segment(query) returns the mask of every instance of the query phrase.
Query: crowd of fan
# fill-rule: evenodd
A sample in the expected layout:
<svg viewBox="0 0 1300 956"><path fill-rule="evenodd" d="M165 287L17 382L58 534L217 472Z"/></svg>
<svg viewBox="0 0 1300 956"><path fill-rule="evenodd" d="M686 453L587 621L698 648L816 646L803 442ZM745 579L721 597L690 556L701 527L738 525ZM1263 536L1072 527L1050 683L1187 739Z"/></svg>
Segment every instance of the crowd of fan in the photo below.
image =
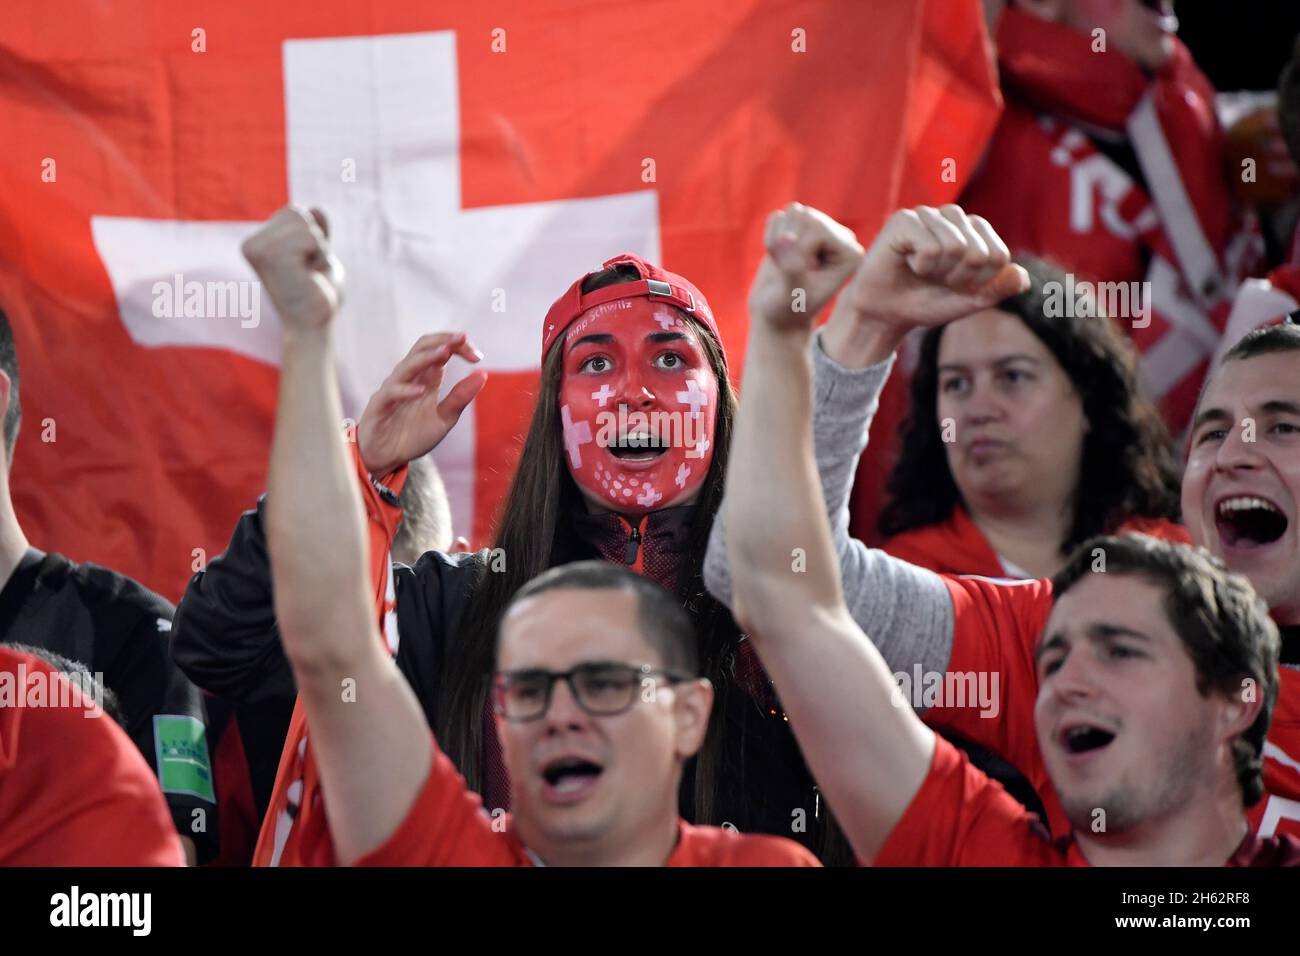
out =
<svg viewBox="0 0 1300 956"><path fill-rule="evenodd" d="M442 394L445 366L482 357L465 333L424 335L370 399L352 444L343 437L331 331L343 291L324 213L291 206L277 212L242 248L282 321L283 359L267 494L240 518L225 552L192 578L177 608L127 578L29 545L2 481L0 538L0 864L253 865L1300 865L1300 328L1284 317L1300 306L1300 240L1294 200L1256 210L1235 186L1209 84L1161 19L1163 5L1131 1L1116 7L1100 86L1088 3L1011 3L994 32L1008 109L961 204L900 210L864 242L826 213L796 204L771 215L751 293L742 398L705 294L684 277L627 254L570 284L539 324L541 375L536 406L489 550L453 544L446 493L429 457L486 381L474 370ZM881 394L901 355L910 369L910 401L873 548L850 535L849 499ZM1047 300L1072 278L1148 283L1152 322L1105 315L1097 301L1061 314ZM6 477L21 423L18 354L0 313L0 376ZM613 410L689 416L692 437L670 441L649 424L596 442L600 421ZM1300 159L1300 47L1279 81L1277 137ZM28 687L85 679L103 677L88 711L33 703ZM1106 181L1085 224L1071 219L1072 172L1086 163Z"/></svg>

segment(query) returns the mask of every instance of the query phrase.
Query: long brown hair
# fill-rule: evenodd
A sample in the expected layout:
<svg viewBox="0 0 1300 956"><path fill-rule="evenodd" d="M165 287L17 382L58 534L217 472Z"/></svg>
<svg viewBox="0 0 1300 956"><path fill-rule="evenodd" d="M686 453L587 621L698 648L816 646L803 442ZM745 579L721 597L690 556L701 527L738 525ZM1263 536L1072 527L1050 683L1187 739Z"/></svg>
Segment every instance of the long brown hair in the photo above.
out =
<svg viewBox="0 0 1300 956"><path fill-rule="evenodd" d="M1023 256L1017 260L1029 273L1030 289L995 306L1016 317L1046 346L1078 392L1089 427L1083 443L1071 525L1059 549L1064 556L1085 539L1112 530L1133 517L1176 519L1179 514L1179 475L1169 436L1157 409L1140 388L1136 349L1109 317L1079 312L1052 318L1046 310L1049 284L1066 285L1064 274L1043 260ZM911 411L900 426L901 454L887 482L888 499L879 517L878 528L887 537L947 520L962 498L948 464L947 449L937 424L938 356L945 325L928 330L921 342L919 362L911 380Z"/></svg>
<svg viewBox="0 0 1300 956"><path fill-rule="evenodd" d="M436 730L440 746L475 790L484 791L483 724L491 673L495 665L495 638L500 619L511 597L528 581L548 568L593 555L573 531L569 517L586 509L579 490L565 465L559 409L563 336L553 344L543 363L537 403L514 476L500 510L495 545L504 555L503 571L482 570L448 651ZM696 765L696 820L703 823L713 816L713 797L721 760L721 723L728 694L737 693L732 677L738 630L729 612L706 592L701 571L712 523L722 498L736 404L721 345L703 325L682 313L695 330L718 383L718 403L711 463L695 503L695 516L687 541L687 556L678 572L675 593L696 624L700 651L700 673L712 680L716 696L709 733ZM590 277L591 289L630 279L612 269Z"/></svg>

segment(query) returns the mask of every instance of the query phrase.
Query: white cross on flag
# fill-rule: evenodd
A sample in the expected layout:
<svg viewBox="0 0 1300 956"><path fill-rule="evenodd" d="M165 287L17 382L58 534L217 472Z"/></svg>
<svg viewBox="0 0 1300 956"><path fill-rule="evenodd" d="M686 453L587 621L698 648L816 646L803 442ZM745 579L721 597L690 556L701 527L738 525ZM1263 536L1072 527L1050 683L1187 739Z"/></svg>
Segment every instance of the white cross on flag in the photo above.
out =
<svg viewBox="0 0 1300 956"><path fill-rule="evenodd" d="M239 255L239 241L286 201L323 207L349 278L338 338L340 381L350 417L422 332L466 329L484 353L490 382L435 456L448 486L456 532L485 545L535 400L542 319L549 304L577 277L617 252L634 252L689 276L713 303L733 370L740 368L747 283L759 258L766 212L796 198L828 210L861 232L873 231L898 200L947 202L962 184L945 182L931 156L954 157L964 176L996 118L978 3L883 5L662 0L654 5L578 0L559 13L544 4L410 5L361 0L259 5L66 0L55 31L38 4L7 11L0 51L0 177L0 305L13 321L22 367L23 430L12 475L18 515L33 543L121 569L174 600L203 559L222 550L237 516L262 491L274 404L279 325Z"/></svg>
<svg viewBox="0 0 1300 956"><path fill-rule="evenodd" d="M348 269L348 286L337 337L345 413L358 420L368 397L421 333L472 327L488 371L525 371L537 365L537 321L555 297L556 276L580 275L616 251L628 250L656 261L659 257L657 196L652 188L591 198L501 205L470 210L461 209L457 73L453 32L289 41L284 44L285 102L289 165L289 201L328 209L335 250ZM259 223L201 222L96 216L91 220L96 247L107 268L128 333L141 345L217 345L274 363L280 354L275 321L253 327L225 316L157 317L153 308L155 283L179 274L211 280L253 279L238 246ZM455 527L468 529L472 523L474 491L474 407L434 453L446 481ZM504 311L492 312L495 289L504 301ZM448 388L465 366L456 364L448 377ZM369 188L357 189L362 173L372 178ZM358 180L346 175L351 161Z"/></svg>

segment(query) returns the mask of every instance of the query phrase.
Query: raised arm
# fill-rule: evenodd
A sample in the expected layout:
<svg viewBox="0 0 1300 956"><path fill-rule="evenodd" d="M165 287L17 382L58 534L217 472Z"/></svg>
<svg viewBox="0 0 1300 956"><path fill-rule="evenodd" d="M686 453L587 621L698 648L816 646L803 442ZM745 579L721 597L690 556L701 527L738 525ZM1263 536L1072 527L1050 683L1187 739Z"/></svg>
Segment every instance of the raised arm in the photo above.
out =
<svg viewBox="0 0 1300 956"><path fill-rule="evenodd" d="M945 671L952 654L956 617L948 588L939 576L867 545L849 535L849 500L860 455L867 446L870 427L894 360L894 351L911 328L956 319L979 304L953 296L942 286L926 292L925 285L901 281L874 263L863 263L837 299L827 324L813 336L813 435L817 466L839 564L845 601L855 622L869 635L894 671ZM898 230L898 222L924 227L931 244L908 257L922 269L948 269L944 286L993 276L1010 261L1007 248L987 222L950 205L939 210L925 207L899 212L891 225ZM733 583L726 553L725 504L712 529L703 572L710 593L730 607Z"/></svg>
<svg viewBox="0 0 1300 956"><path fill-rule="evenodd" d="M341 428L342 412L336 380L331 328L341 294L341 270L330 252L322 215L286 207L245 243L244 251L276 307L284 332L279 396L266 508L266 530L276 613L283 645L297 682L319 768L337 860L347 864L383 843L403 820L428 775L433 760L430 736L417 700L384 648L367 591L367 539L363 509ZM483 382L473 375L457 385L438 408L454 420ZM403 385L407 395L437 393L437 381Z"/></svg>
<svg viewBox="0 0 1300 956"><path fill-rule="evenodd" d="M813 336L813 436L816 461L840 569L845 601L854 620L872 639L893 670L910 672L916 664L928 671L943 671L951 657L955 622L953 604L946 586L938 575L868 546L849 535L849 500L860 455L865 447L880 395L893 364L893 357L862 370L841 366L823 350L823 331ZM726 549L725 503L715 518L706 553L703 578L711 594L729 607L732 600L732 583Z"/></svg>
<svg viewBox="0 0 1300 956"><path fill-rule="evenodd" d="M791 207L771 218L765 240L768 251L750 294L751 335L729 475L764 475L764 481L729 481L725 505L735 613L752 638L786 708L808 762L861 860L870 862L924 780L933 750L933 736L906 705L896 705L896 687L884 659L852 620L840 591L839 567L814 459L811 422L811 363L808 350L812 319L837 285L834 265L853 255L841 227L802 207ZM914 212L895 215L860 264L846 295L857 295L863 283L876 292L875 310L918 309L941 322L994 302L1019 288L1024 274L1004 263L995 271L953 272L962 260L947 249L948 232L936 232ZM790 309L794 289L804 289L815 306L800 314ZM954 290L948 283L979 290L971 293Z"/></svg>

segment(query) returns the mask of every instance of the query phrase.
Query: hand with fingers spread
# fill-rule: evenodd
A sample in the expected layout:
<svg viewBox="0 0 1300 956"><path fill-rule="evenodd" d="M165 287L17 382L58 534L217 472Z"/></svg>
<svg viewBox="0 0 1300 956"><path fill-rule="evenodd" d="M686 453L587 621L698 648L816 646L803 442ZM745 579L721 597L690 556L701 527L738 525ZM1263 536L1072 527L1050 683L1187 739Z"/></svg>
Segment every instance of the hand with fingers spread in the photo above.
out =
<svg viewBox="0 0 1300 956"><path fill-rule="evenodd" d="M817 316L862 260L863 250L852 231L818 210L795 202L769 216L764 235L766 255L751 286L749 305L751 317L779 328L810 329Z"/></svg>
<svg viewBox="0 0 1300 956"><path fill-rule="evenodd" d="M463 333L433 333L421 337L368 401L357 429L358 448L363 462L372 475L381 477L434 449L456 423L463 411L481 390L487 378L486 371L476 370L457 383L440 402L439 391L447 363L454 354L475 364L483 357Z"/></svg>
<svg viewBox="0 0 1300 956"><path fill-rule="evenodd" d="M291 205L280 209L256 232L243 242L241 249L273 303L285 330L325 328L336 314L341 303L343 286L343 267L330 249L327 220L320 210Z"/></svg>
<svg viewBox="0 0 1300 956"><path fill-rule="evenodd" d="M926 206L896 211L873 242L840 299L839 307L854 312L857 318L910 327L944 324L988 307L1028 288L1028 276L1020 266L1013 264L1007 246L984 218L967 215L959 206L949 204L937 209Z"/></svg>

